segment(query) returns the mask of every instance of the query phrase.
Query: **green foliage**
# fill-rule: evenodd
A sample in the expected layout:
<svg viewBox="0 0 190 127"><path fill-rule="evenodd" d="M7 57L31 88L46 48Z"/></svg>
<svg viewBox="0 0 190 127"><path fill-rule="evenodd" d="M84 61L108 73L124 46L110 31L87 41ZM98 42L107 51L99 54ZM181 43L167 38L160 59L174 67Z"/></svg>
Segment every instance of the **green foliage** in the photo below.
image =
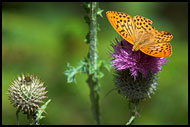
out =
<svg viewBox="0 0 190 127"><path fill-rule="evenodd" d="M90 2L84 2L83 6L87 14L87 15L84 16L84 18L85 22L89 25L87 26L90 26L90 18L89 14L90 10ZM102 19L103 17L103 15L102 14L104 10L99 8L97 8L97 12L96 12L98 17L99 15ZM88 32L85 38L84 42L87 42L85 43L89 44L90 34L89 32ZM97 30L100 31L101 30L100 27L99 22L97 25Z"/></svg>
<svg viewBox="0 0 190 127"><path fill-rule="evenodd" d="M97 71L98 69L97 73L98 71L97 76L99 79L103 77L105 75L103 74L105 73L101 72L102 68L104 68L108 70L106 71L110 71L112 67L111 66L111 62L109 61L98 59L97 64L97 69L98 67Z"/></svg>
<svg viewBox="0 0 190 127"><path fill-rule="evenodd" d="M111 63L112 65L111 61L102 60L98 60L98 64L99 68L101 67L105 67L109 72L112 68Z"/></svg>
<svg viewBox="0 0 190 127"><path fill-rule="evenodd" d="M38 124L41 119L45 118L46 117L41 114L44 114L42 113L46 111L44 110L48 107L47 106L51 101L51 99L49 99L46 103L41 106L40 109L39 108L36 114L36 120Z"/></svg>
<svg viewBox="0 0 190 127"><path fill-rule="evenodd" d="M97 16L99 16L103 18L103 15L102 14L104 10L99 8L97 10Z"/></svg>
<svg viewBox="0 0 190 127"><path fill-rule="evenodd" d="M78 65L77 67L74 67L69 64L68 62L67 67L67 71L66 69L64 73L67 77L67 82L70 83L74 83L72 82L76 83L76 79L75 78L76 74L80 73L93 74L95 72L94 68L90 66L88 59L83 59L85 60L81 60ZM104 60L102 60L98 59L97 64L97 73L96 77L99 79L103 77L104 75L101 71L102 68L104 68L108 70L109 72L111 69L111 62Z"/></svg>
<svg viewBox="0 0 190 127"><path fill-rule="evenodd" d="M85 10L87 14L84 16L84 19L85 21L88 25L90 28L90 15L89 17L90 9L90 2L85 2L81 5L83 5L83 7ZM90 32L88 32L85 38L84 43L85 41L88 45L90 42Z"/></svg>
<svg viewBox="0 0 190 127"><path fill-rule="evenodd" d="M89 13L90 11L90 2L84 2L82 5L86 12Z"/></svg>
<svg viewBox="0 0 190 127"><path fill-rule="evenodd" d="M82 60L80 61L78 66L76 67L70 66L69 62L68 64L67 62L67 68L68 68L64 73L67 77L67 82L70 83L75 82L76 83L75 77L77 73L86 73L87 71L87 67L88 63L86 59L84 60Z"/></svg>
<svg viewBox="0 0 190 127"><path fill-rule="evenodd" d="M64 73L67 77L67 82L70 83L74 82L76 83L75 77L77 73L85 73L91 75L92 73L93 77L94 82L96 78L100 79L101 78L105 75L101 72L100 68L103 67L105 67L109 72L111 68L111 65L110 67L111 62L106 62L108 61L98 59L97 62L97 69L93 68L89 62L89 53L88 55L88 59L82 60L80 62L78 66L76 67L70 66L69 62L67 65L67 69L68 68ZM89 16L90 10L90 2L84 2L83 6L87 14L87 15L84 16L84 19L85 21L88 25L90 28L90 14ZM88 44L89 44L90 40L90 32L88 32L84 41ZM103 11L102 9L98 8L97 9L97 16L103 17L102 13ZM100 28L98 23L97 26L97 28L100 32ZM96 75L93 74L96 73Z"/></svg>
<svg viewBox="0 0 190 127"><path fill-rule="evenodd" d="M103 18L103 15L102 14L104 10L99 8L97 10L97 16L101 16L99 17ZM97 25L97 30L100 31L101 31L99 23Z"/></svg>

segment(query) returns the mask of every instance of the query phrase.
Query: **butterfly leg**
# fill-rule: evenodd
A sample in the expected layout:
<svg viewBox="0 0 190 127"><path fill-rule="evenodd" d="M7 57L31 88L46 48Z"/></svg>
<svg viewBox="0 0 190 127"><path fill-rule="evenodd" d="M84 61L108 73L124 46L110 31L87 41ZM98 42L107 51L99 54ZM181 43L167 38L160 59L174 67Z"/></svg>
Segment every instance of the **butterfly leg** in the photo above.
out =
<svg viewBox="0 0 190 127"><path fill-rule="evenodd" d="M135 43L132 49L132 51L138 51L140 48L142 44L141 42L137 42L139 43Z"/></svg>

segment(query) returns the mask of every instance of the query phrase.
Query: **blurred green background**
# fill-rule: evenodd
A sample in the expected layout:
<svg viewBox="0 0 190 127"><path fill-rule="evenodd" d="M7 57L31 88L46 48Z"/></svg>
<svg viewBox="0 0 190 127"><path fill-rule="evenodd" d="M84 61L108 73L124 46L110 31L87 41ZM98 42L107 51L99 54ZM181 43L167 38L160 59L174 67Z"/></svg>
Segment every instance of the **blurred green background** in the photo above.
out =
<svg viewBox="0 0 190 127"><path fill-rule="evenodd" d="M83 74L76 75L77 83L67 84L67 78L63 73L67 68L66 66L68 62L73 66L77 66L79 61L88 55L88 45L83 42L88 31L88 26L83 19L86 13L80 3L31 3L27 2L19 3L4 2L2 6L2 30L3 34L2 43L2 124L16 124L16 109L8 102L8 89L12 80L22 73L31 73L36 75L44 82L47 87L48 92L47 96L52 100L48 106L46 118L41 120L41 124L59 125L62 124L95 124L92 114L89 96L89 89L86 83L87 76ZM111 10L124 12L132 16L139 15L143 16L152 20L155 28L160 31L167 31L172 33L174 37L171 42L173 55L168 58L169 62L163 66L162 70L159 74L159 82L156 93L152 97L152 98L142 102L140 116L133 124L154 124L158 125L167 124L188 124L188 3L146 2L118 2L108 3L100 2L99 7L104 10L103 14L104 18L98 18L101 30L98 34L98 49L99 58L107 60L112 60L109 50L112 49L110 45L118 35L107 20L105 13ZM119 124L124 125L127 121L129 112L127 100L115 91L105 97L106 93L114 87L113 77L114 71L109 72L105 69L103 69L105 76L100 80L101 86L100 100L102 119L103 124ZM29 124L25 116L20 114L20 124Z"/></svg>

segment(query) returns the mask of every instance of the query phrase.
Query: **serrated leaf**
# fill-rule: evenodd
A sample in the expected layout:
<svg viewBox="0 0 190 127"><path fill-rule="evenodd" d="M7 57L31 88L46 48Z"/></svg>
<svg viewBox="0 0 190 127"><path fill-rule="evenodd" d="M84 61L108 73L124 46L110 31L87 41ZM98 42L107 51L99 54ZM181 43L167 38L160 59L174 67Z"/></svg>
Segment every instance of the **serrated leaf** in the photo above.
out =
<svg viewBox="0 0 190 127"><path fill-rule="evenodd" d="M75 79L75 74L77 73L77 69L71 66L70 65L68 62L67 67L68 68L64 73L67 77L67 82L69 83L76 82Z"/></svg>
<svg viewBox="0 0 190 127"><path fill-rule="evenodd" d="M103 61L104 60L98 59L97 62L97 67L98 69L101 68Z"/></svg>
<svg viewBox="0 0 190 127"><path fill-rule="evenodd" d="M103 17L102 12L105 10L98 8L97 11L97 15L101 17Z"/></svg>
<svg viewBox="0 0 190 127"><path fill-rule="evenodd" d="M89 64L89 74L94 74L96 71L94 67Z"/></svg>
<svg viewBox="0 0 190 127"><path fill-rule="evenodd" d="M104 61L106 60L102 61L103 63L103 65L109 72L112 68L112 63L109 61Z"/></svg>
<svg viewBox="0 0 190 127"><path fill-rule="evenodd" d="M39 108L36 114L36 119L39 123L39 119L40 120L44 118L46 117L41 115L43 114L42 113L46 111L44 110L48 107L47 106L51 101L51 99L49 99L45 104L40 107L40 110Z"/></svg>
<svg viewBox="0 0 190 127"><path fill-rule="evenodd" d="M98 71L96 77L100 79L101 78L104 76L104 75L105 74L100 71Z"/></svg>
<svg viewBox="0 0 190 127"><path fill-rule="evenodd" d="M78 71L82 73L86 73L87 72L87 68L88 62L87 64L86 60L82 60L79 62L79 66L77 68Z"/></svg>
<svg viewBox="0 0 190 127"><path fill-rule="evenodd" d="M112 67L111 64L113 64L109 61L102 60L98 59L97 64L98 69L102 68L100 67L104 67L109 71L110 71Z"/></svg>
<svg viewBox="0 0 190 127"><path fill-rule="evenodd" d="M84 2L82 6L83 6L87 13L91 12L90 11L90 2Z"/></svg>
<svg viewBox="0 0 190 127"><path fill-rule="evenodd" d="M82 60L78 63L80 64L76 67L69 66L71 65L68 63L67 66L68 69L63 73L67 76L67 82L70 83L75 82L76 84L76 79L75 78L76 74L80 72L81 73L86 73L87 71L87 65L88 63L84 60Z"/></svg>

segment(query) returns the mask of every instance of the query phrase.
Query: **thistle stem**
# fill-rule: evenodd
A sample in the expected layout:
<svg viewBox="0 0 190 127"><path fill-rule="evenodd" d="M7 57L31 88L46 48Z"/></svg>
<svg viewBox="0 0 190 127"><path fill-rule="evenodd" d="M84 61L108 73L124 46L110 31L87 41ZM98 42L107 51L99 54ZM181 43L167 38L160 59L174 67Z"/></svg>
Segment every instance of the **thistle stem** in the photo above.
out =
<svg viewBox="0 0 190 127"><path fill-rule="evenodd" d="M96 121L97 125L101 125L100 114L99 108L100 110L99 103L99 90L100 90L98 82L98 78L96 77L97 73L97 57L98 59L97 50L97 3L95 2L91 2L90 5L90 32L89 36L90 41L89 58L90 62L89 67L88 78L87 82L89 86L90 90L90 96L94 118Z"/></svg>
<svg viewBox="0 0 190 127"><path fill-rule="evenodd" d="M19 114L20 110L19 109L16 111L16 115L17 125L19 125Z"/></svg>
<svg viewBox="0 0 190 127"><path fill-rule="evenodd" d="M89 53L90 61L90 65L95 69L93 70L97 70L97 3L95 2L91 2L90 7L90 48Z"/></svg>
<svg viewBox="0 0 190 127"><path fill-rule="evenodd" d="M129 120L126 124L127 125L131 125L134 121L136 117L132 115Z"/></svg>
<svg viewBox="0 0 190 127"><path fill-rule="evenodd" d="M136 118L138 115L139 117L139 112L138 114L139 110L139 99L134 99L136 100L129 100L129 108L131 112L129 118L128 123L127 121L126 125L132 125L132 124Z"/></svg>

